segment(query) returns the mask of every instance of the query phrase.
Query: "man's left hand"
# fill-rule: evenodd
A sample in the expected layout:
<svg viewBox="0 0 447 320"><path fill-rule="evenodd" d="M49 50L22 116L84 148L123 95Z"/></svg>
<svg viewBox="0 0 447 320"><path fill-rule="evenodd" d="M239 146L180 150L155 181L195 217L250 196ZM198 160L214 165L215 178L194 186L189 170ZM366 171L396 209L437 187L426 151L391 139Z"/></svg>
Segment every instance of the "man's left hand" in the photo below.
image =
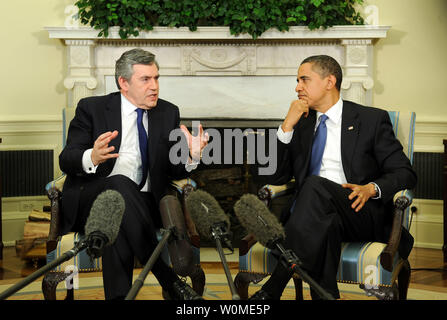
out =
<svg viewBox="0 0 447 320"><path fill-rule="evenodd" d="M360 185L345 183L347 184L342 184L342 187L345 188L351 189L352 191L348 197L350 201L351 200L355 199L351 206L356 212L358 212L362 209L364 205L370 198L375 196L375 189L373 184Z"/></svg>

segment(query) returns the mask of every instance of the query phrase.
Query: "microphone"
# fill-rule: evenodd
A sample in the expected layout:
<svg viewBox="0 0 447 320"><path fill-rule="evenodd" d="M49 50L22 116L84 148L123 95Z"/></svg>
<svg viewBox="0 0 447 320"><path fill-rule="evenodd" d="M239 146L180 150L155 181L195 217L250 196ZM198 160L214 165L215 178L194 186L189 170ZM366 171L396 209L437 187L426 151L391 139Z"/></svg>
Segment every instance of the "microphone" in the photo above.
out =
<svg viewBox="0 0 447 320"><path fill-rule="evenodd" d="M200 190L194 190L186 199L186 207L195 223L197 229L204 238L208 240L214 240L216 236L220 236L222 241L224 241L227 248L229 248L233 253L234 249L229 238L230 221L228 216L224 212L215 198L207 192Z"/></svg>
<svg viewBox="0 0 447 320"><path fill-rule="evenodd" d="M92 206L85 228L86 238L76 243L72 249L64 253L58 258L52 261L28 276L21 281L15 284L0 294L0 301L5 299L26 286L47 272L53 269L64 262L69 260L75 256L80 252L87 248L87 251L91 257L96 258L102 255L104 246L111 244L116 240L124 211L125 207L125 203L123 198L120 193L114 190L106 190L99 194Z"/></svg>
<svg viewBox="0 0 447 320"><path fill-rule="evenodd" d="M235 252L231 244L229 231L230 225L229 217L225 214L215 198L207 192L200 190L194 190L186 199L186 207L195 223L199 233L208 239L213 238L216 243L216 247L219 254L232 295L232 300L240 300L240 297L237 293L222 247L222 241L224 241L226 246L233 252Z"/></svg>
<svg viewBox="0 0 447 320"><path fill-rule="evenodd" d="M181 205L177 197L170 195L165 195L160 201L160 210L162 222L165 229L172 229L172 234L168 241L168 249L174 272L184 277L192 273L194 267L193 262L193 252L188 235Z"/></svg>
<svg viewBox="0 0 447 320"><path fill-rule="evenodd" d="M178 199L172 195L165 195L160 201L160 210L163 226L167 229L162 229L162 238L158 243L145 265L143 269L133 284L126 296L124 300L134 300L143 285L145 280L161 253L167 242L168 244L168 249L173 266L174 271L182 276L186 276L193 271L188 268L193 268L192 262L193 256L192 251L186 231L182 210Z"/></svg>
<svg viewBox="0 0 447 320"><path fill-rule="evenodd" d="M118 235L125 208L125 202L121 194L114 190L105 190L97 196L91 208L85 227L85 233L88 245L87 252L92 259L102 256L105 246L114 243Z"/></svg>
<svg viewBox="0 0 447 320"><path fill-rule="evenodd" d="M299 274L302 279L310 285L321 298L329 300L335 299L328 293L303 270L301 268L301 262L292 250L284 248L283 244L285 237L285 232L283 227L278 220L269 210L264 203L252 194L244 194L235 204L234 211L242 226L250 233L254 234L257 240L264 246L272 250L277 248L281 253L280 260L286 267Z"/></svg>

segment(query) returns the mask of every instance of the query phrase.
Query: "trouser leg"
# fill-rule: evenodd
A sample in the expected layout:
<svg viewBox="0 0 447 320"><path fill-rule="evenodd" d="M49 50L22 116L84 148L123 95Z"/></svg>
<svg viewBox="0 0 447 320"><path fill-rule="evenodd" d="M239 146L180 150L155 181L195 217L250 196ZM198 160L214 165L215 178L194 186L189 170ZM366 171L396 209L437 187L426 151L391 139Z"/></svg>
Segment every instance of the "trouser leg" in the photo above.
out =
<svg viewBox="0 0 447 320"><path fill-rule="evenodd" d="M293 250L302 263L302 268L321 286L337 299L339 294L336 282L336 276L340 257L341 243L347 241L373 241L376 233L373 215L380 215L384 212L381 205L373 200L369 200L360 212L355 212L351 207L352 201L348 199L351 190L343 188L338 184L320 177L313 176L307 178L296 198L294 209L285 225L286 236L285 247ZM277 279L272 279L268 281L282 283ZM283 277L288 276L285 272L281 272ZM315 299L315 293L312 289L312 294Z"/></svg>

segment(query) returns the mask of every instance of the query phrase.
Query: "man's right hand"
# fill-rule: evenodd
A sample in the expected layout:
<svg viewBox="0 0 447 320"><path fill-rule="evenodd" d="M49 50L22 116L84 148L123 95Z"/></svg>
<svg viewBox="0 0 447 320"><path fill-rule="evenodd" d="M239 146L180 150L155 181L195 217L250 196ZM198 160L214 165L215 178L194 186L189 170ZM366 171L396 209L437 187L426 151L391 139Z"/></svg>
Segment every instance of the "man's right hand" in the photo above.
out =
<svg viewBox="0 0 447 320"><path fill-rule="evenodd" d="M120 155L117 153L110 153L115 150L114 146L108 147L109 142L118 136L118 131L114 130L116 131L110 132L110 131L102 134L97 138L95 142L92 150L91 157L92 163L96 166L104 162L109 159L116 158Z"/></svg>
<svg viewBox="0 0 447 320"><path fill-rule="evenodd" d="M307 117L309 112L309 108L308 104L306 100L300 99L302 100L294 100L291 104L288 113L281 126L283 131L286 132L292 131L294 126L295 126L303 114L306 118Z"/></svg>

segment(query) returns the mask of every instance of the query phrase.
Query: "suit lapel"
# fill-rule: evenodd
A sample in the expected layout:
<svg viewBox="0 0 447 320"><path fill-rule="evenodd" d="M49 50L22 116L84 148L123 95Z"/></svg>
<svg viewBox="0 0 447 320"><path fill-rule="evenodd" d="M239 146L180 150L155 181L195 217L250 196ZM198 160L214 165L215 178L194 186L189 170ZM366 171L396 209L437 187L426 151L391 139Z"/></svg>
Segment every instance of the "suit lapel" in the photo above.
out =
<svg viewBox="0 0 447 320"><path fill-rule="evenodd" d="M121 107L121 94L117 94L112 96L109 102L106 107L104 116L106 123L106 130L111 131L118 130L118 136L110 142L109 146L115 146L115 152L119 152L120 147L122 138L122 130ZM107 161L107 163L110 163L110 168L113 168L116 161L116 159L109 159L112 161Z"/></svg>
<svg viewBox="0 0 447 320"><path fill-rule="evenodd" d="M345 175L348 182L352 181L352 160L356 146L357 139L359 134L360 126L361 125L357 110L353 106L349 101L343 101L342 121L341 128L341 149L342 163Z"/></svg>

